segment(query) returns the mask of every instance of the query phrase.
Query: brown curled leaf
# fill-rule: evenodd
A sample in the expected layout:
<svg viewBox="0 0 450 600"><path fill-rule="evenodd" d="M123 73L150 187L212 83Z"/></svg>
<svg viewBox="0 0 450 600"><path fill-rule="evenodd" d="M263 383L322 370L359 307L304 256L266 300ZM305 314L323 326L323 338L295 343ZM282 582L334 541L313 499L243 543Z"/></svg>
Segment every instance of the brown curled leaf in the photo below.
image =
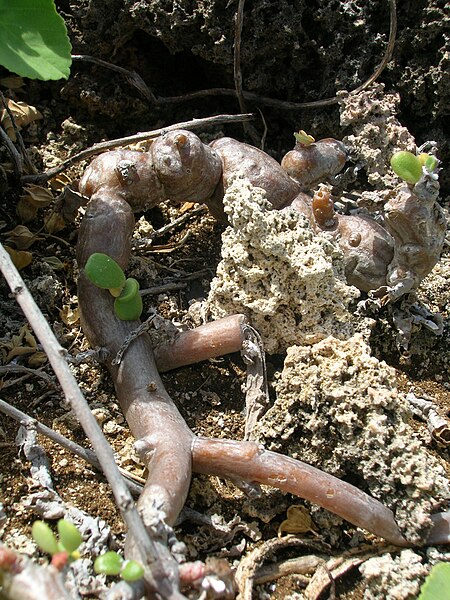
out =
<svg viewBox="0 0 450 600"><path fill-rule="evenodd" d="M291 505L287 510L286 514L287 518L278 526L278 534L279 538L283 533L289 533L294 534L312 532L316 531L317 528L313 522L310 514L306 507L301 505Z"/></svg>
<svg viewBox="0 0 450 600"><path fill-rule="evenodd" d="M10 99L6 99L7 106L12 115L16 126L19 130L32 122L43 118L41 113L34 107L20 101L16 102ZM17 140L16 133L10 116L5 107L0 110L0 123L3 127L10 138L14 142Z"/></svg>
<svg viewBox="0 0 450 600"><path fill-rule="evenodd" d="M18 225L12 230L8 232L7 241L14 244L18 250L25 250L29 248L38 238L36 234L32 233L29 228L23 225Z"/></svg>

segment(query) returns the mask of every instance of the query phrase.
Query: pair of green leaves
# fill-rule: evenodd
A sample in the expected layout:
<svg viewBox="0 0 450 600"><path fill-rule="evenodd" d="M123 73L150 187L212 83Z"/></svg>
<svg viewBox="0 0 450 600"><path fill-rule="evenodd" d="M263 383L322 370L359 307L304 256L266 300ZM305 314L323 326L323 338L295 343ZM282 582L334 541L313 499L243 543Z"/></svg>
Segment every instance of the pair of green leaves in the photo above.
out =
<svg viewBox="0 0 450 600"><path fill-rule="evenodd" d="M0 0L0 65L21 76L33 79L52 80L63 78L67 79L70 73L71 59L71 46L64 21L57 12L53 0Z"/></svg>
<svg viewBox="0 0 450 600"><path fill-rule="evenodd" d="M140 563L134 560L125 561L116 551L109 551L104 554L97 557L94 563L94 571L97 573L102 573L108 575L120 575L120 577L126 581L135 581L141 579L144 574L144 568Z"/></svg>
<svg viewBox="0 0 450 600"><path fill-rule="evenodd" d="M143 308L142 299L139 293L139 284L136 279L132 278L126 279L123 271L116 261L104 253L94 253L89 258L85 266L85 272L90 281L99 288L108 290L115 299L114 304L114 311L117 317L122 320L137 320L142 313Z"/></svg>
<svg viewBox="0 0 450 600"><path fill-rule="evenodd" d="M434 171L438 164L438 160L432 155L425 153L417 155L407 151L399 151L393 155L390 162L393 170L398 176L406 182L412 184L416 184L422 176L422 168L425 167L430 172Z"/></svg>
<svg viewBox="0 0 450 600"><path fill-rule="evenodd" d="M80 556L78 549L83 540L80 532L74 524L64 519L60 519L57 524L58 538L54 533L48 524L39 520L34 522L32 526L32 536L38 546L42 551L51 555L52 557L61 552L66 553L69 561L78 559ZM96 573L102 573L108 575L120 575L121 578L127 581L135 581L143 577L144 573L144 569L142 565L135 560L125 561L117 552L109 551L97 557L94 563L94 569Z"/></svg>
<svg viewBox="0 0 450 600"><path fill-rule="evenodd" d="M83 540L81 535L77 528L70 522L60 518L57 525L59 540L55 535L47 523L38 520L33 523L32 528L32 536L36 543L42 551L47 553L53 556L60 552L66 552L71 561L79 558L78 548L81 544Z"/></svg>

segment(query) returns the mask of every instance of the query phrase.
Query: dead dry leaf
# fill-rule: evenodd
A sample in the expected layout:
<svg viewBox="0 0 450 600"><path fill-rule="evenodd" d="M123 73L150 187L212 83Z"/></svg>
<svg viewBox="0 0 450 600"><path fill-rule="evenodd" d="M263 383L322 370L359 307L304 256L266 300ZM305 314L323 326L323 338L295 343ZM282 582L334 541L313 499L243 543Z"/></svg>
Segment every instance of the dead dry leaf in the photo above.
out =
<svg viewBox="0 0 450 600"><path fill-rule="evenodd" d="M5 363L9 363L14 357L35 353L37 350L37 342L27 325L20 327L19 334L12 336L10 340L3 341L0 345Z"/></svg>
<svg viewBox="0 0 450 600"><path fill-rule="evenodd" d="M183 213L187 212L193 208L196 204L195 202L186 202L180 207L179 212L181 214L185 214Z"/></svg>
<svg viewBox="0 0 450 600"><path fill-rule="evenodd" d="M58 208L66 221L70 222L74 221L78 213L79 208L87 203L87 199L75 190L73 190L70 186L66 186L60 195L57 204Z"/></svg>
<svg viewBox="0 0 450 600"><path fill-rule="evenodd" d="M299 505L292 505L287 510L287 519L281 523L278 529L278 535L279 537L284 533L296 534L300 533L313 532L317 530L306 507Z"/></svg>
<svg viewBox="0 0 450 600"><path fill-rule="evenodd" d="M18 250L26 250L37 240L37 236L29 230L29 228L23 225L18 225L12 230L7 233L7 241L14 244Z"/></svg>
<svg viewBox="0 0 450 600"><path fill-rule="evenodd" d="M49 257L44 257L43 256L42 261L49 265L53 270L60 270L64 269L64 264L58 257L54 256L47 256Z"/></svg>
<svg viewBox="0 0 450 600"><path fill-rule="evenodd" d="M18 76L9 76L0 79L0 85L11 90L15 90L19 89L24 86L24 81L22 77Z"/></svg>
<svg viewBox="0 0 450 600"><path fill-rule="evenodd" d="M49 234L54 234L60 231L64 228L66 224L64 219L62 215L58 212L53 212L44 219L45 229Z"/></svg>
<svg viewBox="0 0 450 600"><path fill-rule="evenodd" d="M54 177L49 180L49 183L51 187L54 191L61 191L68 185L72 182L72 180L69 176L64 173L60 173Z"/></svg>
<svg viewBox="0 0 450 600"><path fill-rule="evenodd" d="M34 107L21 101L16 102L10 99L6 99L7 106L14 120L14 122L18 130L19 130L32 122L43 118L42 114ZM17 139L16 133L10 116L5 107L0 110L0 122L7 134L14 143Z"/></svg>
<svg viewBox="0 0 450 600"><path fill-rule="evenodd" d="M16 208L16 212L22 222L27 223L34 220L36 218L38 210L35 206L31 205L27 200L20 198L17 204Z"/></svg>
<svg viewBox="0 0 450 600"><path fill-rule="evenodd" d="M67 325L73 325L78 321L80 317L79 308L77 307L73 309L70 305L63 305L63 306L59 313L61 320Z"/></svg>
<svg viewBox="0 0 450 600"><path fill-rule="evenodd" d="M39 185L33 184L29 184L24 187L24 192L20 198L25 200L37 208L43 208L48 206L53 202L54 198L51 192L48 188Z"/></svg>
<svg viewBox="0 0 450 600"><path fill-rule="evenodd" d="M47 356L45 352L39 351L37 351L29 357L28 361L28 365L32 368L37 368L41 366L47 362Z"/></svg>
<svg viewBox="0 0 450 600"><path fill-rule="evenodd" d="M5 251L6 250L10 256L13 263L18 270L22 269L29 265L32 261L33 256L31 252L20 250L16 250L4 244Z"/></svg>

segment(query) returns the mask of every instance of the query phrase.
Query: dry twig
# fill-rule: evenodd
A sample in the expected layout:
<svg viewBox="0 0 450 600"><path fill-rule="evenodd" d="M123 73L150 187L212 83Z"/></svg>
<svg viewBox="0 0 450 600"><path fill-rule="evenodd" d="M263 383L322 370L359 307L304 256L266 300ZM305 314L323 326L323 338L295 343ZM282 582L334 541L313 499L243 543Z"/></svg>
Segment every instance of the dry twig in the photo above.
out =
<svg viewBox="0 0 450 600"><path fill-rule="evenodd" d="M249 120L253 118L253 114L240 114L236 115L218 115L211 117L193 119L189 121L180 123L151 131L137 134L96 144L91 147L84 150L65 160L61 164L46 171L35 175L27 175L22 177L22 184L30 183L41 184L47 181L77 163L107 150L157 138L165 133L179 129L193 130L208 126L219 125L235 122L240 122Z"/></svg>

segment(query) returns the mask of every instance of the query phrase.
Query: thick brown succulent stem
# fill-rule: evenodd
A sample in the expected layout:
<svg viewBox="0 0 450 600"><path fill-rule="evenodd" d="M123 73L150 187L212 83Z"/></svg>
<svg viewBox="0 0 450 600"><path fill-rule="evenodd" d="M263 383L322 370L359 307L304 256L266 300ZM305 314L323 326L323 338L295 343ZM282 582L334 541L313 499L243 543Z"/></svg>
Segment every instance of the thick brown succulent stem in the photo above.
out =
<svg viewBox="0 0 450 600"><path fill-rule="evenodd" d="M190 483L192 457L196 472L221 475L236 480L264 483L309 499L350 521L400 545L407 544L394 521L392 512L380 503L354 487L301 462L279 454L263 451L256 443L195 438L164 388L157 370L149 337L144 334L135 339L128 349L119 365L113 364L113 360L126 337L137 327L139 323L118 320L113 311L113 299L107 290L102 290L93 285L84 274L83 267L90 255L95 252L105 252L125 269L130 253L130 241L134 220L130 206L119 196L107 192L94 194L88 206L80 230L77 251L77 258L80 266L79 295L83 329L91 345L107 348L109 357L106 364L113 378L118 398L134 437L138 440L137 449L149 469L149 477L138 504L146 522L151 526L155 508L162 511L163 519L172 524L184 504Z"/></svg>
<svg viewBox="0 0 450 600"><path fill-rule="evenodd" d="M80 229L77 251L77 259L80 267L79 288L79 298L83 330L91 345L105 347L109 356L106 365L113 379L118 399L134 437L140 441L140 449L150 473L148 482L138 504L145 514L149 507L157 507L162 511L167 522L172 523L183 506L189 488L191 475L191 444L193 435L164 388L155 364L151 342L147 334L140 335L128 348L124 358L119 365L111 364L126 336L136 329L138 322L118 320L113 311L113 299L107 290L102 290L93 285L84 274L83 267L90 255L95 252L105 252L125 269L130 253L130 239L134 224L132 212L127 202L110 194L92 196Z"/></svg>
<svg viewBox="0 0 450 600"><path fill-rule="evenodd" d="M153 182L156 157L149 163L145 156L139 164L133 163L135 156L121 156L118 162L110 157L102 159L110 172L92 168L93 188L89 177L83 177L83 185L93 193L80 229L77 257L80 268L79 295L83 329L91 345L106 348L109 357L106 364L112 376L118 398L136 442L136 449L149 469L149 476L138 504L147 526L151 531L161 518L169 524L174 522L186 499L192 471L221 476L237 481L270 485L312 501L352 523L400 546L408 545L395 522L393 514L386 506L353 486L300 461L265 450L256 443L198 438L192 433L164 388L158 372L240 349L243 316L236 315L191 332L185 332L159 353L157 368L150 337L145 333L132 340L118 365L113 361L124 342L140 323L119 320L114 314L112 297L108 291L97 288L86 277L83 268L89 256L95 252L107 253L125 269L130 255L130 240L134 224L133 211L143 207L146 181ZM341 234L355 255L348 251L348 276L361 289L371 289L378 283L377 278L383 281L393 252L391 236L374 222L358 217L334 215L332 203L321 197L316 215L309 196L298 194L299 186L278 166L282 176L265 182L266 193L272 190L276 198L274 208L280 208L297 196L291 205L307 216L316 227ZM198 157L206 156L213 161L212 188L206 187L205 196L211 194L218 174L217 154L222 160L222 187L226 187L226 177L244 163L256 182L262 182L272 162L269 156L261 166L261 153L254 148L244 161L245 145L228 139L212 144L213 152L205 150L190 133L181 131L161 140L162 154L169 169L157 168L165 190L178 201L189 196L185 184L195 176L205 184L211 174ZM438 515L430 540L447 538L449 518ZM177 161L171 163L165 153L169 146L176 148ZM367 279L368 270L373 274L374 263L380 268L376 278Z"/></svg>
<svg viewBox="0 0 450 600"><path fill-rule="evenodd" d="M209 359L240 351L244 337L244 325L248 322L246 317L241 314L233 314L211 322L206 323L194 329L181 332L172 340L164 342L154 348L155 358L159 372L166 372L179 367L185 366Z"/></svg>
<svg viewBox="0 0 450 600"><path fill-rule="evenodd" d="M311 501L342 517L355 525L368 530L399 546L408 546L407 542L400 532L391 510L378 501L351 485L314 467L295 459L266 450L256 442L237 442L229 440L215 439L196 437L193 446L193 465L196 472L212 474L222 477L269 485Z"/></svg>

